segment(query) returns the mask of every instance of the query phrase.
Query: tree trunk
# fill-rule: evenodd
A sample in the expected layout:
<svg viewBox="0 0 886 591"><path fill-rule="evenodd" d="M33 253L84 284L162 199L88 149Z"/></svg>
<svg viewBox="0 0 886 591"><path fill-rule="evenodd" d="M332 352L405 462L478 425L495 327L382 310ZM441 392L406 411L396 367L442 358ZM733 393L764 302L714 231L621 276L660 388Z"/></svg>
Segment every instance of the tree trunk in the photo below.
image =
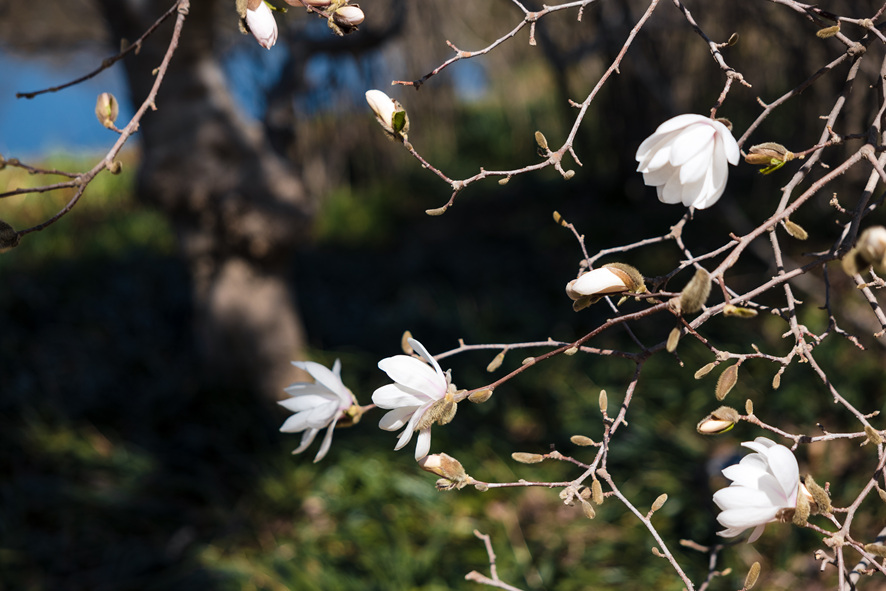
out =
<svg viewBox="0 0 886 591"><path fill-rule="evenodd" d="M306 240L313 210L298 176L272 148L262 128L243 117L233 99L214 48L215 7L229 11L231 20L236 19L233 3L219 4L209 0L192 1L181 39L156 101L157 113L147 113L141 125L142 162L138 180L138 195L167 213L178 235L181 252L188 262L193 284L195 333L209 382L226 387L256 387L275 398L295 374L288 360L300 358L304 340L291 277L291 252ZM112 0L100 1L114 38L137 39L168 5L164 3ZM133 103L140 104L154 80L152 72L160 63L172 32L171 20L150 37L139 53L124 60Z"/></svg>

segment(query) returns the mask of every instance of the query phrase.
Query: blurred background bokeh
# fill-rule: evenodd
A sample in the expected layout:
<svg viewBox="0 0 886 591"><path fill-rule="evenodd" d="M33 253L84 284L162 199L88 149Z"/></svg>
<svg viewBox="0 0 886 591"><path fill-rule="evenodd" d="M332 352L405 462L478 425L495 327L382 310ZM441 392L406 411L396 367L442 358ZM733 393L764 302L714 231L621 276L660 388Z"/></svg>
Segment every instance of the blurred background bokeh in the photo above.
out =
<svg viewBox="0 0 886 591"><path fill-rule="evenodd" d="M574 237L551 220L554 209L577 226L591 252L666 233L685 211L660 204L634 171L636 146L662 121L681 112L708 113L725 82L706 45L671 4L660 6L590 110L574 145L584 165L568 183L554 170L471 186L442 218L423 214L447 201L449 188L383 135L362 99L365 89L380 87L407 106L415 148L452 178L537 162L536 129L559 147L576 116L566 99L583 100L615 55L646 6L640 1L602 2L543 18L531 47L524 32L483 58L459 62L415 91L389 82L419 78L452 55L446 39L463 49L481 49L512 28L521 16L511 2L375 0L362 6L368 17L358 33L340 39L298 8L277 17L281 38L270 53L238 32L233 3L193 1L181 43L156 105L123 157L122 175L101 174L71 215L0 256L0 589L437 590L474 587L463 575L489 566L475 529L492 535L502 578L523 589L681 589L668 563L651 555L653 540L626 509L610 498L590 522L547 489L436 492L433 477L416 469L410 448L394 454L395 435L377 430L377 410L353 428L337 430L329 456L312 465L315 448L291 457L299 437L276 431L287 414L273 402L294 376L289 359L342 360L342 377L363 404L386 379L375 363L399 351L400 336L408 329L434 354L467 343L576 339L608 317L602 305L576 315L562 289L577 271L582 254ZM34 3L0 0L0 154L51 168L86 171L116 139L93 118L95 95L112 90L129 116L145 95L172 29L167 21L135 56L81 86L26 101L13 94L65 82L95 68L123 39L134 40L168 5L130 0L86 0ZM694 582L705 580L708 558L676 542L718 543L711 492L724 484L717 471L761 431L744 424L715 441L695 434L695 422L718 406L713 394L717 372L697 381L692 374L713 359L700 344L686 340L676 356L658 355L646 363L626 427L612 448L608 467L625 494L644 512L661 492L670 496L654 523ZM600 439L599 389L617 406L635 367L627 360L579 356L555 358L498 389L488 404L465 406L451 425L434 429L433 448L459 458L469 473L483 480L566 480L577 475L567 464L524 466L509 459L514 450L592 456L568 441L574 433ZM845 47L815 37L816 24L776 3L706 2L690 8L706 33L720 43L737 31L741 39L723 55L754 87L735 87L720 112L742 132L759 112L756 96L771 102L840 55ZM728 402L740 409L750 397L760 418L793 432L860 430L805 365L788 368L777 391L770 386L776 366L746 362ZM832 265L829 278L838 319L867 349L833 335L815 350L841 393L865 413L883 407L883 354L870 313L850 282ZM811 557L821 540L808 530L772 525L761 540L726 549L717 568L733 568L717 588L739 588L752 562L762 561L764 589L831 588L835 579ZM694 253L713 248L769 218L791 169L766 177L739 165L721 202L688 225L683 236ZM778 141L797 151L814 144L849 70L842 65L764 123L751 142ZM836 506L848 505L876 464L870 446L833 442L799 449L801 470L830 483ZM705 333L725 350L788 353L787 323L775 315L747 321L713 319ZM792 218L810 231L810 241L785 243L790 265L834 243L840 219L823 194ZM69 195L37 194L0 201L0 218L20 229L41 222L60 208ZM458 386L476 388L518 365L525 355L512 351L494 377L484 371L494 351L445 359ZM816 270L794 283L803 305L801 320L817 334L827 329L822 273ZM674 245L657 245L625 257L650 278L668 273L682 258ZM743 259L731 276L739 289L774 273L766 244ZM876 101L859 89L840 120L841 133L866 132ZM632 327L646 346L664 341L674 322L662 316ZM882 525L883 507L869 500L852 530L873 539ZM843 206L853 206L867 173L852 170L837 187ZM0 191L46 182L12 166L0 171ZM845 1L827 7L843 15L869 16L876 3ZM625 331L610 331L597 346L636 351ZM858 89L877 82L879 60L863 66ZM852 146L827 152L824 161L839 165ZM777 292L760 300L778 306Z"/></svg>

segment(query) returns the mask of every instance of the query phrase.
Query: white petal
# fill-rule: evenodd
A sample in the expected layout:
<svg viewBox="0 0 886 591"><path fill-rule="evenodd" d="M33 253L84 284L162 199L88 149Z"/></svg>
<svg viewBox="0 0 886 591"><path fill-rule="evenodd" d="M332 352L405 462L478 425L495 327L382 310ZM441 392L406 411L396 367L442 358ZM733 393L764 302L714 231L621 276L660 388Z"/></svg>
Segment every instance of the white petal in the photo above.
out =
<svg viewBox="0 0 886 591"><path fill-rule="evenodd" d="M298 413L287 418L283 425L278 429L282 432L286 432L290 433L303 431L309 428L307 420L307 415L304 413Z"/></svg>
<svg viewBox="0 0 886 591"><path fill-rule="evenodd" d="M697 114L681 114L683 115L676 116L659 125L655 132L656 134L669 133L673 131L685 128L691 125L702 123L706 124L712 121L710 118Z"/></svg>
<svg viewBox="0 0 886 591"><path fill-rule="evenodd" d="M717 149L723 153L730 164L737 165L740 157L740 151L737 142L727 127L718 121L712 121L712 123L717 129L717 141L718 145Z"/></svg>
<svg viewBox="0 0 886 591"><path fill-rule="evenodd" d="M415 407L407 407L397 408L386 413L381 419L379 423L379 428L388 431L395 431L403 427L409 420L418 408L417 406Z"/></svg>
<svg viewBox="0 0 886 591"><path fill-rule="evenodd" d="M399 436L398 442L395 446L394 450L396 451L401 449L408 444L412 437L414 432L413 430L407 427Z"/></svg>
<svg viewBox="0 0 886 591"><path fill-rule="evenodd" d="M330 448L333 432L335 426L335 422L332 422L329 427L324 437L319 450L313 462L316 463L323 459Z"/></svg>
<svg viewBox="0 0 886 591"><path fill-rule="evenodd" d="M750 508L769 508L775 510L782 507L773 503L768 495L763 491L751 487L737 486L734 485L717 491L713 496L713 500L717 506L724 510Z"/></svg>
<svg viewBox="0 0 886 591"><path fill-rule="evenodd" d="M685 203L684 193L685 189L683 185L679 180L679 168L674 168L671 176L664 185L661 192L659 194L659 199L665 203Z"/></svg>
<svg viewBox="0 0 886 591"><path fill-rule="evenodd" d="M799 484L799 473L798 464L792 452L788 448L778 445L769 449L766 454L772 474L777 479L783 494L789 499L796 501L796 496Z"/></svg>
<svg viewBox="0 0 886 591"><path fill-rule="evenodd" d="M712 165L713 145L710 145L699 151L691 158L681 165L679 174L680 182L686 185L697 181L704 178Z"/></svg>
<svg viewBox="0 0 886 591"><path fill-rule="evenodd" d="M388 384L375 390L372 396L372 400L378 407L386 409L391 409L403 407L417 407L426 403L431 398L419 392L407 390L396 384Z"/></svg>
<svg viewBox="0 0 886 591"><path fill-rule="evenodd" d="M398 355L381 360L377 366L387 373L393 381L411 390L416 394L420 393L430 397L441 398L445 394L446 388L445 379L442 374L438 374L431 366L415 358L403 355Z"/></svg>
<svg viewBox="0 0 886 591"><path fill-rule="evenodd" d="M755 508L732 509L721 512L717 517L717 521L725 527L734 528L746 528L753 527L770 522L774 520L779 509L774 507L761 507Z"/></svg>
<svg viewBox="0 0 886 591"><path fill-rule="evenodd" d="M645 140L638 149L635 158L638 162L637 172L645 172L659 168L669 163L671 145L677 134L676 132L671 134L655 135L651 136Z"/></svg>
<svg viewBox="0 0 886 591"><path fill-rule="evenodd" d="M699 124L688 127L682 131L673 144L669 161L673 166L681 166L687 162L700 152L705 151L712 152L714 145L715 130L712 126L705 124Z"/></svg>
<svg viewBox="0 0 886 591"><path fill-rule="evenodd" d="M434 357L430 355L426 348L420 342L413 338L409 338L408 342L412 348L422 356L434 369L437 374L442 378L444 374L439 364Z"/></svg>
<svg viewBox="0 0 886 591"><path fill-rule="evenodd" d="M417 440L416 448L414 457L417 461L426 456L427 456L430 450L431 436L431 428L429 427L420 431Z"/></svg>
<svg viewBox="0 0 886 591"><path fill-rule="evenodd" d="M761 524L755 528L748 540L748 543L751 543L757 540L762 534L765 528L765 524Z"/></svg>
<svg viewBox="0 0 886 591"><path fill-rule="evenodd" d="M287 399L277 401L277 403L292 412L299 412L322 406L332 405L336 406L337 402L336 398L330 393L324 389L319 393L314 392L303 394L298 394Z"/></svg>
<svg viewBox="0 0 886 591"><path fill-rule="evenodd" d="M292 362L293 365L307 371L316 382L340 398L342 398L342 394L346 393L346 389L338 376L332 371L319 363L308 361L302 362ZM344 396L344 400L350 402L349 396Z"/></svg>
<svg viewBox="0 0 886 591"><path fill-rule="evenodd" d="M319 430L317 429L309 429L303 433L303 435L299 447L295 449L292 453L294 454L298 454L304 451L312 442Z"/></svg>
<svg viewBox="0 0 886 591"><path fill-rule="evenodd" d="M674 175L675 171L674 167L667 165L651 171L644 173L644 183L648 186L662 186Z"/></svg>

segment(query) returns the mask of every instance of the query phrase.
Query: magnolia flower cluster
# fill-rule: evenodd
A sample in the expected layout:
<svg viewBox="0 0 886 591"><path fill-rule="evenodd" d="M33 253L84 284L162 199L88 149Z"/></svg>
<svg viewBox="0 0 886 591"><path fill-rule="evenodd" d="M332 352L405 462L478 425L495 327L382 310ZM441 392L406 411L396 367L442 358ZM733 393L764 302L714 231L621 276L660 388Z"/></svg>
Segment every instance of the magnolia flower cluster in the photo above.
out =
<svg viewBox="0 0 886 591"><path fill-rule="evenodd" d="M398 355L381 360L377 365L395 382L378 388L373 394L372 401L380 408L390 410L380 419L379 428L389 431L402 429L395 450L399 450L411 441L414 433L419 432L414 459L421 460L430 452L431 427L434 423L447 424L454 417L457 407L452 395L456 392L447 372L443 372L438 363L416 339L409 339L408 343L423 359L405 355ZM279 430L283 432L303 432L301 443L293 453L301 453L312 443L320 429L328 428L314 462L321 460L329 450L333 431L337 422L347 419L352 423L359 420L362 410L352 393L342 382L340 376L340 363L337 359L331 370L315 362L291 362L296 366L308 372L316 381L312 383L294 383L285 389L291 398L277 402L294 413Z"/></svg>
<svg viewBox="0 0 886 591"><path fill-rule="evenodd" d="M716 519L725 529L718 534L725 537L735 537L747 529L754 528L748 542L752 542L760 537L767 523L777 521L784 516L784 511L796 509L800 484L798 463L792 452L787 448L763 437L758 437L752 442L745 442L741 444L755 452L744 457L739 464L726 467L721 473L732 482L729 487L717 491L712 498L721 511Z"/></svg>
<svg viewBox="0 0 886 591"><path fill-rule="evenodd" d="M724 192L728 175L728 164L737 165L740 155L738 145L728 128L722 123L700 115L684 114L673 118L660 125L638 148L635 157L639 164L637 170L643 174L645 184L656 187L659 200L665 203L681 203L687 207L704 209L714 204Z"/></svg>

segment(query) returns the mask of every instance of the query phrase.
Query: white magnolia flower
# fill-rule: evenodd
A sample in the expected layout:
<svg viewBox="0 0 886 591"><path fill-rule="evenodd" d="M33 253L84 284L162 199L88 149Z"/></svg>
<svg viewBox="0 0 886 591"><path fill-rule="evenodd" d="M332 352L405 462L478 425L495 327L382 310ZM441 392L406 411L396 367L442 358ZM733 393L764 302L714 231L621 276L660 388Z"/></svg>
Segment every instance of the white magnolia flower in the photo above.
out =
<svg viewBox="0 0 886 591"><path fill-rule="evenodd" d="M762 533L767 523L777 521L783 509L796 509L799 486L799 472L797 462L793 454L788 448L763 437L758 437L752 442L745 442L741 444L757 452L745 456L738 464L727 467L721 473L732 482L729 487L717 491L712 498L722 511L717 517L717 521L727 529L717 533L725 537L735 537L748 528L755 528L748 541L754 542Z"/></svg>
<svg viewBox="0 0 886 591"><path fill-rule="evenodd" d="M643 173L645 185L656 187L660 201L671 204L680 203L688 207L703 209L713 205L721 196L725 188L728 175L728 164L737 165L740 155L739 148L729 129L721 122L697 114L683 114L664 122L639 146L635 158L639 163L637 171Z"/></svg>
<svg viewBox="0 0 886 591"><path fill-rule="evenodd" d="M414 339L408 339L409 344L427 363L406 355L398 355L381 360L377 365L395 382L377 389L373 394L372 400L378 407L390 410L380 420L379 427L384 430L393 431L404 428L394 449L399 450L410 442L414 431L419 431L415 454L416 461L430 453L431 425L439 420L448 422L454 413L454 402L447 410L441 407L446 404L447 394L450 390L450 380L448 374L443 372L437 361L430 355L422 344ZM433 411L426 417L433 420L422 420L433 407L442 411L438 413Z"/></svg>
<svg viewBox="0 0 886 591"><path fill-rule="evenodd" d="M277 25L270 7L262 0L255 9L247 9L246 14L246 22L250 31L262 47L269 49L276 43L278 32Z"/></svg>
<svg viewBox="0 0 886 591"><path fill-rule="evenodd" d="M331 444L332 434L337 421L357 402L350 390L343 385L340 376L340 361L336 360L331 370L316 362L292 362L293 365L306 371L314 378L315 382L304 382L294 383L284 389L291 397L277 403L296 414L287 419L279 430L283 432L304 432L299 447L292 452L295 454L301 453L312 443L319 430L329 426L314 462L320 461L326 454Z"/></svg>

